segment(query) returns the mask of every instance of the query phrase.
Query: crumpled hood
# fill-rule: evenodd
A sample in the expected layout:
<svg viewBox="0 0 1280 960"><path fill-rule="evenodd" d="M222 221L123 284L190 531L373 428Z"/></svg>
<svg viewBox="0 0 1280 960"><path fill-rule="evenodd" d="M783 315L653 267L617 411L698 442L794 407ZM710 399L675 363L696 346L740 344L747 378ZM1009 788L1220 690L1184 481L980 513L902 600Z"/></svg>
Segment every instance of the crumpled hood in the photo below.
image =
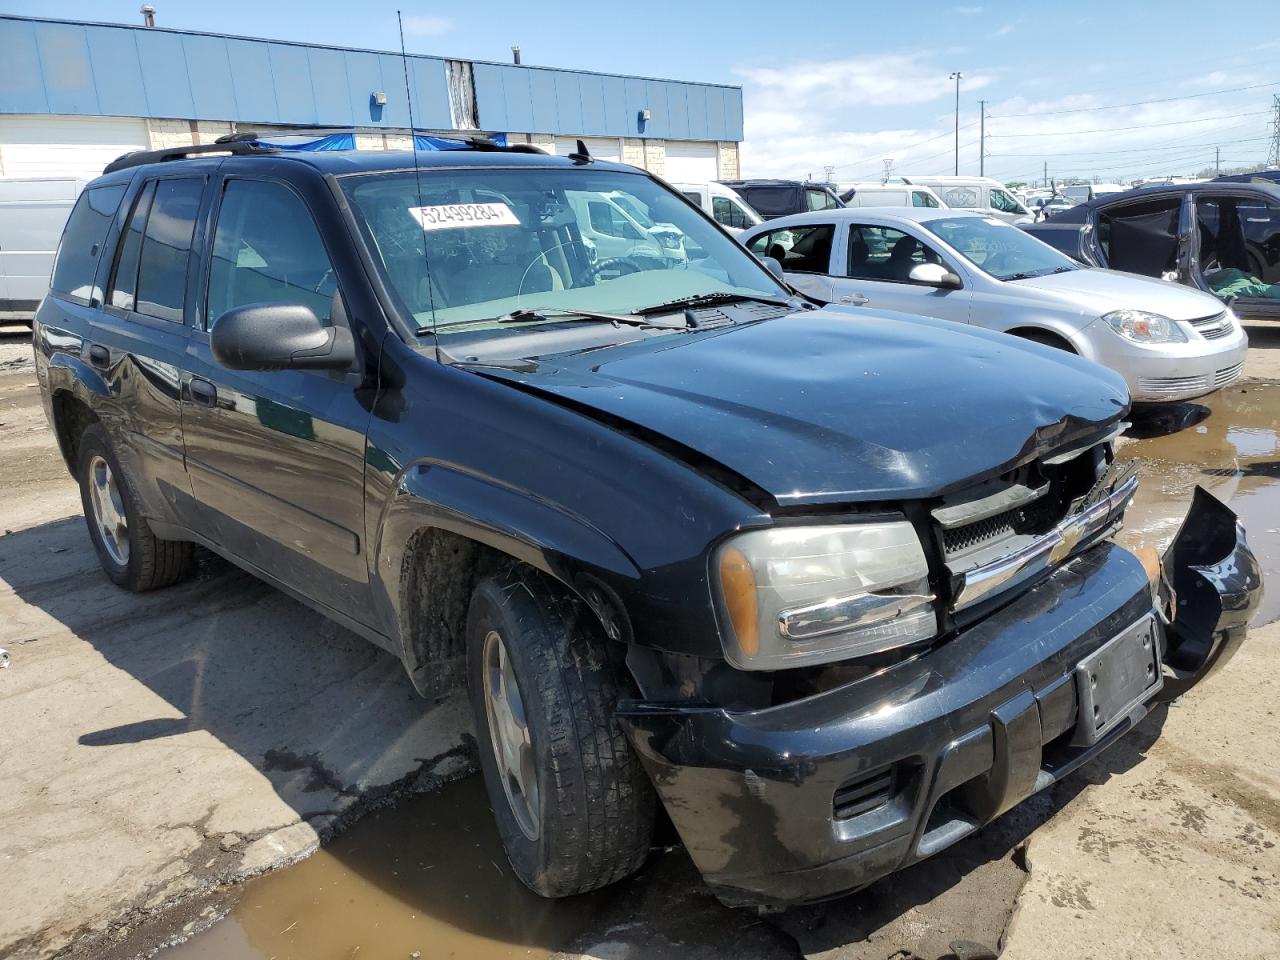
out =
<svg viewBox="0 0 1280 960"><path fill-rule="evenodd" d="M1081 438L1118 419L1128 406L1126 386L1117 374L1073 355L999 334L923 318L830 308L748 325L698 333L661 336L606 349L542 359L532 371L485 368L485 374L567 402L589 413L595 409L671 439L743 476L783 504L890 500L930 496L1000 473L1036 454Z"/></svg>
<svg viewBox="0 0 1280 960"><path fill-rule="evenodd" d="M1100 268L1088 268L1010 282L1008 286L1024 290L1036 290L1054 295L1054 299L1066 299L1095 318L1117 309L1138 309L1156 313L1181 321L1211 317L1225 310L1223 303L1210 295L1181 284L1130 273Z"/></svg>

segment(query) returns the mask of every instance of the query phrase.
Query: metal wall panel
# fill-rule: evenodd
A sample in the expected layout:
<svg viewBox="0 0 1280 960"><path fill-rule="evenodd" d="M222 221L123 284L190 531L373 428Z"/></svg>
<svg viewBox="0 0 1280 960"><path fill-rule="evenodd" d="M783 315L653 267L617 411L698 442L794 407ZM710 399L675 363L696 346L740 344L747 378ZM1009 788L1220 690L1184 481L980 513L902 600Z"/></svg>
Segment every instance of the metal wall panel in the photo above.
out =
<svg viewBox="0 0 1280 960"><path fill-rule="evenodd" d="M315 102L323 107L317 107L317 116L322 116L324 125L341 126L354 125L357 121L352 111L353 92L348 82L345 56L342 50L314 47L305 50L308 62L308 69ZM364 96L367 100L373 88ZM361 119L362 124L369 121Z"/></svg>
<svg viewBox="0 0 1280 960"><path fill-rule="evenodd" d="M74 25L56 23L36 24L35 34L49 111L56 114L99 114L98 101L85 33L82 29Z"/></svg>
<svg viewBox="0 0 1280 960"><path fill-rule="evenodd" d="M49 21L0 15L0 114L110 116L239 121L246 123L403 128L409 123L403 64L398 54L315 46L139 27ZM477 61L473 66L480 125L490 131L650 137L698 140L741 139L741 92L738 88ZM414 122L423 129L451 129L445 60L436 57L410 56ZM386 92L388 103L379 109L371 99L376 91ZM653 115L645 124L638 117L645 108Z"/></svg>
<svg viewBox="0 0 1280 960"><path fill-rule="evenodd" d="M0 71L0 112L42 114L50 112L35 39L35 23L0 19L0 50L4 50L5 66Z"/></svg>
<svg viewBox="0 0 1280 960"><path fill-rule="evenodd" d="M197 118L186 65L181 34L147 30L134 33L140 62L146 103L144 111L132 115L159 118Z"/></svg>
<svg viewBox="0 0 1280 960"><path fill-rule="evenodd" d="M233 118L217 118L222 119L234 119L245 122L275 123L282 122L282 115L277 102L274 78L267 45L249 41L229 39L227 43L227 52L236 103L237 112Z"/></svg>
<svg viewBox="0 0 1280 960"><path fill-rule="evenodd" d="M181 38L189 77L198 77L200 81L191 84L192 97L197 117L234 117L239 115L239 111L226 42L223 38L197 35L189 35Z"/></svg>
<svg viewBox="0 0 1280 960"><path fill-rule="evenodd" d="M147 102L136 42L132 31L125 29L104 29L96 33L92 43L88 44L90 62L96 86L99 109L105 116L144 116L136 112L136 104Z"/></svg>

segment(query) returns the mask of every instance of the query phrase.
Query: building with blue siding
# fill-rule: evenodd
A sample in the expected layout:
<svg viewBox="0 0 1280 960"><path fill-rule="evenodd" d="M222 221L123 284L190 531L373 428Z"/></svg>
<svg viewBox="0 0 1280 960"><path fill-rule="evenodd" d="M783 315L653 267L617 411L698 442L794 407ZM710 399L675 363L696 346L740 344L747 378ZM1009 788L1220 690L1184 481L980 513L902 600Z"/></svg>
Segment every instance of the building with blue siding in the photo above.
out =
<svg viewBox="0 0 1280 960"><path fill-rule="evenodd" d="M411 107L414 129L435 133L484 132L535 144L550 152L567 153L582 138L594 155L643 166L675 182L736 178L743 125L740 87L522 65L306 44L140 26L60 21L0 15L0 176L94 176L109 160L132 149L177 147L209 142L229 132L252 130L276 134L332 129L355 130L359 149L407 147Z"/></svg>

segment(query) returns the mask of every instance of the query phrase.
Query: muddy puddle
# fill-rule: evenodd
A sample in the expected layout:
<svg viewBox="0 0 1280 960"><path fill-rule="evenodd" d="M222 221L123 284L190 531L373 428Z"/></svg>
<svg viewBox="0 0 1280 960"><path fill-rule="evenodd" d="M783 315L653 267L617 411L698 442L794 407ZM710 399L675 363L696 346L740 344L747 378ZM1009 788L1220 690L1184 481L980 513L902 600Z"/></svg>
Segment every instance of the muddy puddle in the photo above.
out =
<svg viewBox="0 0 1280 960"><path fill-rule="evenodd" d="M1153 545L1162 550L1174 536L1186 512L1195 486L1201 485L1231 507L1243 521L1250 544L1263 567L1265 589L1262 604L1255 623L1267 623L1280 618L1280 383L1248 383L1226 389L1198 403L1173 405L1177 408L1166 413L1136 415L1130 436L1144 437L1122 444L1118 457L1139 462L1140 489L1127 514L1125 528L1117 538L1125 546Z"/></svg>
<svg viewBox="0 0 1280 960"><path fill-rule="evenodd" d="M605 893L553 903L527 892L509 869L493 824L481 779L474 775L431 794L400 801L395 808L371 813L303 863L247 883L228 917L194 938L159 955L166 960L384 960L465 958L472 960L539 960L552 954L580 933L609 895Z"/></svg>

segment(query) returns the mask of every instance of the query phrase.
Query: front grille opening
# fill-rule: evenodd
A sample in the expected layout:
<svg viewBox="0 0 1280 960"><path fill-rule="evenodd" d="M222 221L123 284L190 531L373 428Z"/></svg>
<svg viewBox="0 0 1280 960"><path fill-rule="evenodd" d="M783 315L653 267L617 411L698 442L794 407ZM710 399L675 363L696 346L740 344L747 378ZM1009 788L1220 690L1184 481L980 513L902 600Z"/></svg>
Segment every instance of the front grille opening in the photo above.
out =
<svg viewBox="0 0 1280 960"><path fill-rule="evenodd" d="M893 798L898 782L898 767L896 766L851 778L836 789L833 799L834 816L838 820L849 819L883 807Z"/></svg>

